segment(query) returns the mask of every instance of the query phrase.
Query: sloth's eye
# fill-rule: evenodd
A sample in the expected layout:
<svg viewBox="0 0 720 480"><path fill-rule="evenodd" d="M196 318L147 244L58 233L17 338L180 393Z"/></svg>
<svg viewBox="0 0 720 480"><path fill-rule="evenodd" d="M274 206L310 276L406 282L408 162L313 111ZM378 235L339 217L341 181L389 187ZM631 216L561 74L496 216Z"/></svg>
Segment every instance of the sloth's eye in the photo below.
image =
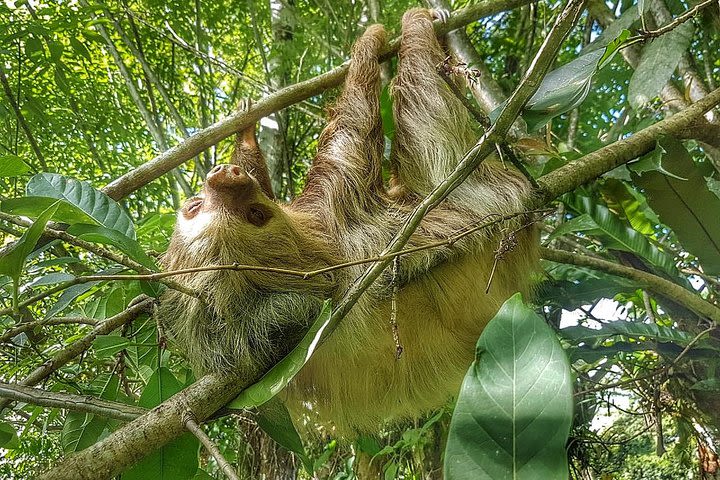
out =
<svg viewBox="0 0 720 480"><path fill-rule="evenodd" d="M183 209L183 213L184 213L186 217L193 217L198 214L203 203L203 201L201 198L197 198L191 200L186 203Z"/></svg>
<svg viewBox="0 0 720 480"><path fill-rule="evenodd" d="M252 224L258 227L265 225L269 220L271 215L264 206L256 205L258 206L249 206L247 213L247 220Z"/></svg>

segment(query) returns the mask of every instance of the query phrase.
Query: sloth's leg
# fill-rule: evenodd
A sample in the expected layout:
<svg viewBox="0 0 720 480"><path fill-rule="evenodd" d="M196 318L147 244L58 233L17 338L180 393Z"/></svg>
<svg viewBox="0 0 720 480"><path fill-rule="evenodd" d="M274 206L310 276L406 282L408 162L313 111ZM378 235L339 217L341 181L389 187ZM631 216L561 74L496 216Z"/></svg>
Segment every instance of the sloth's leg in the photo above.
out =
<svg viewBox="0 0 720 480"><path fill-rule="evenodd" d="M471 121L466 110L440 77L436 70L445 57L433 29L433 13L426 9L412 9L405 13L402 20L402 34L397 75L392 88L395 123L395 141L391 157L392 177L391 182L397 193L414 193L425 195L444 179L473 144L476 138L471 126Z"/></svg>
<svg viewBox="0 0 720 480"><path fill-rule="evenodd" d="M357 221L364 215L373 211L380 205L383 187L382 182L381 165L384 143L379 104L380 76L378 53L386 43L386 34L382 25L371 25L352 48L351 62L342 93L330 111L330 120L319 139L318 153L309 172L305 190L294 204L301 209L323 209L326 217L331 215L340 223Z"/></svg>

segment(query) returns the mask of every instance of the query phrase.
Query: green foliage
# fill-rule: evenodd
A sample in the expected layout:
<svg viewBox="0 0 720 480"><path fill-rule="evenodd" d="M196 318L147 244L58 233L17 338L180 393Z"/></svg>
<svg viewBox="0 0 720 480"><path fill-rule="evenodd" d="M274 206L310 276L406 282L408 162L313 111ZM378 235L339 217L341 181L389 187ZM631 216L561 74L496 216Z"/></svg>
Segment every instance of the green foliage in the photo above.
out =
<svg viewBox="0 0 720 480"><path fill-rule="evenodd" d="M484 330L478 341L475 361L465 377L453 415L445 455L445 474L448 479L564 478L568 475L565 446L572 419L572 381L567 358L552 329L534 312L523 304L521 294L516 294L506 302Z"/></svg>
<svg viewBox="0 0 720 480"><path fill-rule="evenodd" d="M93 324L124 311L141 292L158 295L161 285L124 280L75 283L85 275L138 273L112 259L126 257L154 272L160 268L157 254L166 250L180 202L197 190L209 168L230 158L230 138L116 203L101 188L235 110L241 98L257 98L345 63L352 43L371 19L368 2L181 2L177 0L140 0L133 2L0 2L0 65L10 89L0 88L0 212L35 219L30 228L0 218L0 333L22 329L0 347L0 382L16 382L86 335ZM698 426L712 430L713 423L698 410L695 394L717 395L720 364L716 332L698 335L707 324L674 299L646 291L647 286L588 268L544 263L545 276L533 303L555 330L572 363L578 395L570 451L572 479L589 467L596 478L647 479L684 478L697 470ZM505 332L496 320L479 341L484 350L466 378L451 428L446 409L422 420L385 426L382 432L349 445L325 430L315 432L302 418L301 438L277 396L312 354L327 321L328 306L299 346L279 365L234 401L237 408L261 407L256 416L210 421L204 428L233 465L276 459L262 475L352 479L362 451L387 478L420 479L460 458L451 471L462 479L472 464L506 471L508 456L495 463L492 449L516 437L488 435L515 423L500 409L488 428L493 401L506 402L508 386L527 387L528 418L538 418L540 403L556 408L559 420L541 433L537 422L516 436L536 435L516 445L516 456L563 474L562 436L569 417L566 363L544 375L532 375L559 346L540 318L518 305ZM675 105L661 95L669 79L685 102L692 97L677 66L685 54L707 90L720 82L717 7L711 6L660 37L628 47L627 40L653 25L651 1L609 3L610 24L600 15L584 16L562 46L554 67L522 114L531 129L542 133L526 140L528 169L539 176L656 122ZM717 153L707 146L716 132L697 124L697 142L658 137L656 150L555 202L559 212L545 219L544 243L659 274L706 301L718 305L720 178ZM181 355L172 348L152 317L144 315L110 334L96 337L91 348L46 379L40 388L152 407L195 380ZM119 422L89 414L17 403L5 410L0 427L0 478L35 479L63 453L83 449L118 428ZM466 31L490 77L508 95L524 75L559 9L558 2L538 2L470 24ZM324 122L323 111L338 93L332 90L275 113L259 127L259 141L267 153L280 199L300 192ZM217 466L188 435L150 456L122 478L220 478ZM115 253L111 258L41 235L50 220L69 234ZM401 14L418 2L389 0L381 2L378 20L397 35ZM656 456L653 433L644 423L658 407L664 420L666 454ZM499 365L528 365L498 391L485 388L501 377ZM380 100L385 136L395 136L387 85ZM536 331L532 349L512 356L510 347ZM616 413L609 427L597 428L593 423L605 409ZM128 77L111 57L101 26L120 55ZM675 16L686 10L683 3L669 0L667 7ZM633 400L624 415L613 405L627 397ZM640 60L634 71L622 58L629 52ZM548 396L563 390L562 401L547 401ZM139 98L132 96L127 84L135 85Z"/></svg>

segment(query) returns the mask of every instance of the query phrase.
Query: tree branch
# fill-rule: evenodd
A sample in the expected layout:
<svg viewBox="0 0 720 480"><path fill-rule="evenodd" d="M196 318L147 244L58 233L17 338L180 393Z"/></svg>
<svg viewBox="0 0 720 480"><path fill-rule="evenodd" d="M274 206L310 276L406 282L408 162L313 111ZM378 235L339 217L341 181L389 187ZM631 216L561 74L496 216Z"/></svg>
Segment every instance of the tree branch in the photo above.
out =
<svg viewBox="0 0 720 480"><path fill-rule="evenodd" d="M602 259L558 250L541 247L540 252L542 258L558 263L570 264L590 268L626 278L638 282L652 292L661 296L670 298L702 316L712 320L715 324L720 324L720 309L692 292L670 281L653 274Z"/></svg>
<svg viewBox="0 0 720 480"><path fill-rule="evenodd" d="M65 393L58 393L36 388L8 384L0 382L0 397L10 401L17 401L47 407L64 409L97 415L108 418L116 419L125 422L131 421L148 411L144 408L92 397Z"/></svg>
<svg viewBox="0 0 720 480"><path fill-rule="evenodd" d="M679 135L685 130L691 127L696 121L701 120L704 113L720 103L720 88L711 92L707 96L676 114L644 129L625 139L606 146L571 162L538 179L539 195L531 206L536 208L545 204L563 194L569 192L582 185L619 166L650 151L655 147L657 138L661 135Z"/></svg>
<svg viewBox="0 0 720 480"><path fill-rule="evenodd" d="M114 199L118 200L154 180L226 138L254 124L262 118L282 109L318 94L330 88L341 84L347 72L349 62L330 71L308 80L286 87L255 102L249 110L242 112L237 112L194 134L181 143L164 152L148 162L127 173L104 187L102 191ZM435 23L437 34L443 34L468 24L480 18L492 15L526 4L530 0L490 0L457 11L444 23ZM381 58L385 62L397 53L399 46L399 38L390 42L388 50Z"/></svg>

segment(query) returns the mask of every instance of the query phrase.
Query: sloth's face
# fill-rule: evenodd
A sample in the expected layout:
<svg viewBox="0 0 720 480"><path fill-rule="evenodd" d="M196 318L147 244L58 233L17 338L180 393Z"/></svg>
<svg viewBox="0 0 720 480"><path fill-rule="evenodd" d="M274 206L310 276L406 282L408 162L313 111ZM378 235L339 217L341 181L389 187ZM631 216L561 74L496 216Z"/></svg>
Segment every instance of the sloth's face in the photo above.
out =
<svg viewBox="0 0 720 480"><path fill-rule="evenodd" d="M188 200L178 214L177 231L186 241L191 243L200 237L209 229L230 223L235 227L250 234L254 233L258 234L272 223L275 217L281 215L278 206L263 193L256 179L249 173L237 165L218 165L209 172L202 192L198 195Z"/></svg>
<svg viewBox="0 0 720 480"><path fill-rule="evenodd" d="M210 171L200 194L188 200L178 213L175 231L165 259L166 267L174 268L213 263L233 263L264 264L266 252L275 252L281 249L295 250L292 226L291 220L283 210L263 192L255 178L243 168L236 165L218 165Z"/></svg>

